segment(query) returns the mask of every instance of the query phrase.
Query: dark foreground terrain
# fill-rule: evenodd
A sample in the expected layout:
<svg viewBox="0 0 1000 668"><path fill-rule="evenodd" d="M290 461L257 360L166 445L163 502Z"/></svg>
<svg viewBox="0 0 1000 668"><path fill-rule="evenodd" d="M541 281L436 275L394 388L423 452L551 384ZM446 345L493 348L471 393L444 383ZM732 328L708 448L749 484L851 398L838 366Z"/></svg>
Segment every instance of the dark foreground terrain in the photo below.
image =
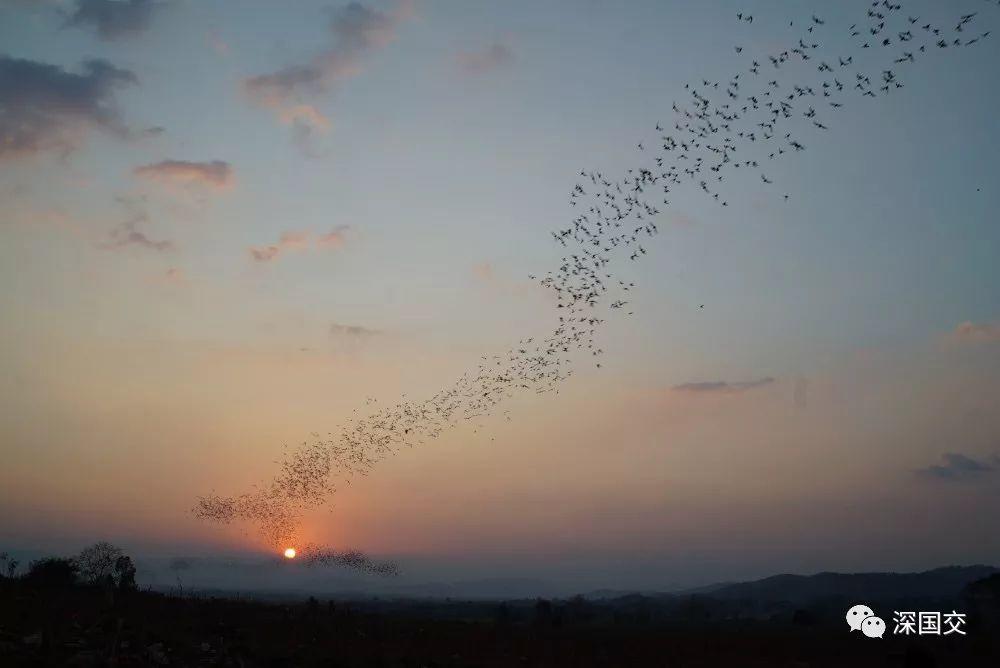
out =
<svg viewBox="0 0 1000 668"><path fill-rule="evenodd" d="M970 614L965 636L892 636L892 621L883 639L871 639L846 630L843 602L830 600L810 607L747 600L727 601L700 594L664 597L628 596L602 600L483 602L423 601L333 602L313 599L292 604L172 596L149 592L119 592L97 587L43 588L11 580L0 582L0 666L434 666L730 666L859 668L869 666L930 667L1000 666L996 597L1000 576L990 577L950 601L926 601L924 605L961 605Z"/></svg>

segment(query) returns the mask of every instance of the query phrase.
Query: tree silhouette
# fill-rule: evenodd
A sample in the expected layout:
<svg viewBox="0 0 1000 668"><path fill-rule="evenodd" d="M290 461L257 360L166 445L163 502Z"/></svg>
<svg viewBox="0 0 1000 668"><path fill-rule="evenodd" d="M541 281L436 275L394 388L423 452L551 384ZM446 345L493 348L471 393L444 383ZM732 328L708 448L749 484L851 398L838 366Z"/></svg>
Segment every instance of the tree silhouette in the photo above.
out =
<svg viewBox="0 0 1000 668"><path fill-rule="evenodd" d="M81 576L87 583L96 585L104 583L109 577L115 580L115 566L118 559L124 556L123 550L106 541L100 541L82 550L76 559Z"/></svg>
<svg viewBox="0 0 1000 668"><path fill-rule="evenodd" d="M58 558L45 558L31 563L28 571L24 578L26 582L36 586L48 588L67 588L73 586L77 580L78 566L72 559Z"/></svg>
<svg viewBox="0 0 1000 668"><path fill-rule="evenodd" d="M123 555L116 559L114 567L114 578L120 591L135 591L137 587L135 579L136 569L130 557Z"/></svg>
<svg viewBox="0 0 1000 668"><path fill-rule="evenodd" d="M535 623L543 625L548 625L551 623L553 615L553 609L552 602L546 599L536 599L535 610Z"/></svg>
<svg viewBox="0 0 1000 668"><path fill-rule="evenodd" d="M7 552L1 552L0 557L0 577L4 577L4 572L7 579L12 579L20 562L16 559L12 559Z"/></svg>

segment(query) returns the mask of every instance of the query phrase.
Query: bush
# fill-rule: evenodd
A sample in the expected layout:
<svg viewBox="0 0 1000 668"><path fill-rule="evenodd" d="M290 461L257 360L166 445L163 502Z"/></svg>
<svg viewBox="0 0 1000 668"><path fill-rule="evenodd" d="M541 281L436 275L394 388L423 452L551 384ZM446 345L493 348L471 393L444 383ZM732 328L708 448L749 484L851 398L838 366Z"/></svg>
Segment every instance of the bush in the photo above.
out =
<svg viewBox="0 0 1000 668"><path fill-rule="evenodd" d="M53 588L68 588L76 584L77 580L78 566L72 559L58 558L45 558L31 563L28 571L23 579L30 584L40 587Z"/></svg>
<svg viewBox="0 0 1000 668"><path fill-rule="evenodd" d="M117 558L114 567L114 579L120 591L134 591L138 589L135 581L136 569L130 557L124 555Z"/></svg>

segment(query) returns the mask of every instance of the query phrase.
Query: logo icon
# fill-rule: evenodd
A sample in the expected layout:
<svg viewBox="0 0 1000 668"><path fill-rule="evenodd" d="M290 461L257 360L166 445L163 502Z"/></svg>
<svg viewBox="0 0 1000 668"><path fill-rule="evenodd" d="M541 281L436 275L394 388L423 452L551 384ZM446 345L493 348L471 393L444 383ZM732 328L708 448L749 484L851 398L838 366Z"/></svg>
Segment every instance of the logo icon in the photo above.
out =
<svg viewBox="0 0 1000 668"><path fill-rule="evenodd" d="M886 625L883 619L876 616L874 612L869 606L862 604L858 604L851 607L846 614L846 620L850 628L851 632L860 631L866 636L872 638L881 638L885 631Z"/></svg>
<svg viewBox="0 0 1000 668"><path fill-rule="evenodd" d="M846 620L852 632L861 630L863 621L869 617L874 617L874 613L872 609L866 605L858 604L849 609L846 616Z"/></svg>
<svg viewBox="0 0 1000 668"><path fill-rule="evenodd" d="M869 616L862 623L862 631L864 635L870 638L881 638L885 632L886 628L886 624L881 618L874 616Z"/></svg>

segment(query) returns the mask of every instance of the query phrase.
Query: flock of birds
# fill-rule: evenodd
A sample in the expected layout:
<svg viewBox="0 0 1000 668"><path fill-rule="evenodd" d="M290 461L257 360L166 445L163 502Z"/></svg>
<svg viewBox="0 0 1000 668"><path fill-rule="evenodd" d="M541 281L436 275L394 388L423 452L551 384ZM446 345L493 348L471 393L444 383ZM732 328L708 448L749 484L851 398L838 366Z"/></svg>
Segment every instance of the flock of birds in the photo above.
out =
<svg viewBox="0 0 1000 668"><path fill-rule="evenodd" d="M776 185L767 168L777 160L807 150L809 133L828 132L831 117L851 101L893 94L903 87L906 73L933 53L970 47L990 37L990 32L973 30L977 12L968 13L944 25L904 13L902 3L879 0L867 3L865 15L846 30L846 39L828 40L828 22L815 14L806 19L794 44L761 57L746 57L742 46L735 46L736 55L747 60L742 70L721 81L703 79L684 85L685 98L672 104L673 123L656 123L654 136L637 144L639 163L617 179L598 171L583 171L569 196L575 215L567 226L550 233L565 252L557 268L531 279L555 293L558 322L549 337L525 339L500 355L483 356L477 368L462 375L450 386L422 401L405 400L382 407L373 398L335 433L317 434L286 454L280 471L268 485L237 496L208 495L197 500L196 515L216 522L250 521L272 547L293 543L302 512L325 503L341 484L350 484L352 477L367 475L380 461L406 447L419 445L460 424L493 413L514 394L554 392L569 378L581 357L600 368L603 352L597 341L603 306L631 316L628 297L636 284L622 278L620 268L648 255L647 240L658 233L657 217L678 189L688 185L722 207L730 206L725 194L726 178L749 177L765 188ZM339 552L313 547L301 553L307 563L344 566L384 575L396 573L395 565L374 562L358 552ZM735 19L753 25L753 15L740 12Z"/></svg>
<svg viewBox="0 0 1000 668"><path fill-rule="evenodd" d="M384 576L393 576L398 575L399 571L398 565L391 561L376 561L359 551L355 550L339 551L308 543L305 547L299 549L295 558L300 560L308 566L326 566L346 568L373 575Z"/></svg>

